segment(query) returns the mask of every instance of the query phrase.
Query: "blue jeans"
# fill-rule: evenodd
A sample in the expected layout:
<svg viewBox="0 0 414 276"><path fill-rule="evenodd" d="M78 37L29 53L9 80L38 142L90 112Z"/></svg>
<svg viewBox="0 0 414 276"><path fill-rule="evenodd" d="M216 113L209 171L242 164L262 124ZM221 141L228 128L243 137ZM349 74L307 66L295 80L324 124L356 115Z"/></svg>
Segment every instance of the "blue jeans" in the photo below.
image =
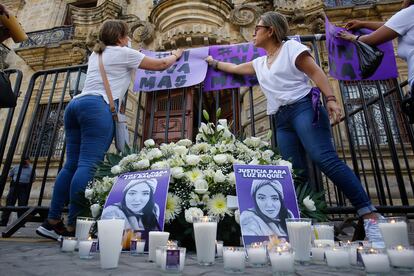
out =
<svg viewBox="0 0 414 276"><path fill-rule="evenodd" d="M330 130L330 124L327 112L325 108L321 106L319 120L316 126L311 125L314 113L310 96L306 96L293 104L281 107L275 115L277 140L279 150L283 159L291 159L293 168L300 170L303 176L308 178L307 171L306 154L307 152L313 162L317 164L320 169L345 195L356 209L359 216L362 216L376 210L372 205L368 196L359 180L353 172L344 162L340 160L332 143L332 138Z"/></svg>
<svg viewBox="0 0 414 276"><path fill-rule="evenodd" d="M66 108L64 116L64 123L66 139L66 161L63 168L59 173L56 180L48 216L49 219L61 219L61 214L65 203L69 200L70 204L68 218L68 225L72 226L76 226L76 218L80 211L79 200L79 194L84 192L88 182L92 179L98 163L103 160L104 156L111 144L113 137L114 129L114 125L109 106L101 96L84 96L72 100Z"/></svg>

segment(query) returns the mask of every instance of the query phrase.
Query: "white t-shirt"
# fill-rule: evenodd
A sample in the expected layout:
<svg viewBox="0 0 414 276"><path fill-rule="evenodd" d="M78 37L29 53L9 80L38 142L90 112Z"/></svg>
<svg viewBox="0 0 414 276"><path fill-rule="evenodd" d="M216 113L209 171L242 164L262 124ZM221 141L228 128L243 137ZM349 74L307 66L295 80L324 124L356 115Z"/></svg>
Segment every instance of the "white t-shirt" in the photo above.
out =
<svg viewBox="0 0 414 276"><path fill-rule="evenodd" d="M389 19L384 25L393 30L399 34L398 43L398 51L397 49L398 56L407 61L408 65L408 81L412 87L414 84L414 5L412 5L398 12Z"/></svg>
<svg viewBox="0 0 414 276"><path fill-rule="evenodd" d="M130 84L131 80L131 74L133 70L137 69L141 62L145 56L143 53L127 47L113 46L107 46L102 54L103 62L114 100L118 99L122 99ZM87 95L99 95L103 97L105 101L109 104L102 78L100 73L98 56L95 52L89 57L88 68L84 87L81 93L73 98L81 97Z"/></svg>
<svg viewBox="0 0 414 276"><path fill-rule="evenodd" d="M253 60L253 66L260 86L267 99L267 114L270 115L276 113L280 106L293 103L307 95L312 88L309 82L309 79L305 73L296 68L295 62L297 57L304 51L310 51L308 47L295 40L288 40L282 44L281 50L269 69L266 64L267 56L259 57Z"/></svg>

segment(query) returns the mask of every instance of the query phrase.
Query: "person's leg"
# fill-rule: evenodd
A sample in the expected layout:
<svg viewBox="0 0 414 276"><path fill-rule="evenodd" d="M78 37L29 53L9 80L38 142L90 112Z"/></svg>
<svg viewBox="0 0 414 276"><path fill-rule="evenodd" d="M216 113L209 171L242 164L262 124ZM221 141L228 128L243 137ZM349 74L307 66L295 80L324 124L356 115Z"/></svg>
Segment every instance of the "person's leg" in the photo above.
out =
<svg viewBox="0 0 414 276"><path fill-rule="evenodd" d="M6 206L13 206L16 204L17 196L17 192L16 185L18 184L13 181L11 181L9 191L6 200ZM11 213L12 212L8 210L4 210L2 213L1 221L0 222L0 226L6 226L9 220L9 218Z"/></svg>
<svg viewBox="0 0 414 276"><path fill-rule="evenodd" d="M17 186L18 207L19 206L28 206L28 203L30 195L30 183L19 183ZM23 211L19 211L18 213L18 217L19 217L25 212Z"/></svg>
<svg viewBox="0 0 414 276"><path fill-rule="evenodd" d="M76 218L81 210L79 203L79 194L84 192L89 181L92 180L96 167L100 161L104 160L104 156L112 142L114 127L113 121L109 107L104 101L102 97L85 97L80 99L80 104L77 109L78 119L81 129L81 140L79 160L77 169L72 179L70 193L70 203L68 219L68 230L74 229L76 222Z"/></svg>

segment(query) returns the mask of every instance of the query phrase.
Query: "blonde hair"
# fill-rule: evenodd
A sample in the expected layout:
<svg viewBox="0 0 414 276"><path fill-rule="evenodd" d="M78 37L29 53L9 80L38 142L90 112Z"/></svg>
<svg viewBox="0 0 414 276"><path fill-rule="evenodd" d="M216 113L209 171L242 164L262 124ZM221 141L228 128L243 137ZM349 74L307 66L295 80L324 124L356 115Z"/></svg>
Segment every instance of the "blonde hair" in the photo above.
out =
<svg viewBox="0 0 414 276"><path fill-rule="evenodd" d="M277 42L281 42L286 39L286 37L289 31L289 26L287 20L285 16L277 12L271 11L264 13L260 18L264 25L272 28L274 36Z"/></svg>
<svg viewBox="0 0 414 276"><path fill-rule="evenodd" d="M128 26L125 21L119 20L106 20L100 28L97 42L93 49L94 52L101 54L105 50L106 46L112 46L117 45L120 39L128 35Z"/></svg>

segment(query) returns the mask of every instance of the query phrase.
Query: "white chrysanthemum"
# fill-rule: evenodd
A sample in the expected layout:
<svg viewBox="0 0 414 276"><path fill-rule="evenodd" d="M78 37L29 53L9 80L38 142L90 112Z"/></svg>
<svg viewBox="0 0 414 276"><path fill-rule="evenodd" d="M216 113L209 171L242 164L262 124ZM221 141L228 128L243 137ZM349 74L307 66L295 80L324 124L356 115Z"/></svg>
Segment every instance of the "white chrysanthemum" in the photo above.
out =
<svg viewBox="0 0 414 276"><path fill-rule="evenodd" d="M142 170L148 168L150 165L150 161L148 159L144 159L142 160L141 160L137 162L132 163L132 167L135 169Z"/></svg>
<svg viewBox="0 0 414 276"><path fill-rule="evenodd" d="M190 206L195 206L199 205L201 201L200 200L199 196L193 192L190 193L190 198L189 202Z"/></svg>
<svg viewBox="0 0 414 276"><path fill-rule="evenodd" d="M234 214L235 218L235 220L239 225L240 223L240 211L238 208L237 210L235 210Z"/></svg>
<svg viewBox="0 0 414 276"><path fill-rule="evenodd" d="M227 161L227 155L225 154L218 154L214 156L213 157L213 158L216 164L220 165L226 163Z"/></svg>
<svg viewBox="0 0 414 276"><path fill-rule="evenodd" d="M97 217L100 215L101 207L99 204L94 204L90 206L90 210L91 210L92 217L96 218Z"/></svg>
<svg viewBox="0 0 414 276"><path fill-rule="evenodd" d="M211 147L209 150L209 151L212 155L216 155L218 153L218 149L215 147Z"/></svg>
<svg viewBox="0 0 414 276"><path fill-rule="evenodd" d="M155 141L152 139L148 139L144 141L145 148L146 147L151 147L155 146Z"/></svg>
<svg viewBox="0 0 414 276"><path fill-rule="evenodd" d="M154 148L150 150L147 154L148 159L150 160L157 159L163 156L163 154L161 150L157 148Z"/></svg>
<svg viewBox="0 0 414 276"><path fill-rule="evenodd" d="M288 170L292 170L292 163L288 161L281 159L278 160L278 165L282 166L286 166L290 169Z"/></svg>
<svg viewBox="0 0 414 276"><path fill-rule="evenodd" d="M210 164L213 160L210 155L206 154L202 154L204 155L200 155L201 162L205 164Z"/></svg>
<svg viewBox="0 0 414 276"><path fill-rule="evenodd" d="M169 166L168 162L164 161L160 161L158 162L157 162L151 165L151 169L164 169L169 168Z"/></svg>
<svg viewBox="0 0 414 276"><path fill-rule="evenodd" d="M217 183L221 183L225 182L226 178L227 177L223 174L221 170L217 170L214 175L214 182Z"/></svg>
<svg viewBox="0 0 414 276"><path fill-rule="evenodd" d="M171 174L173 178L177 179L181 179L184 175L184 169L181 167L174 167L172 168L171 169Z"/></svg>
<svg viewBox="0 0 414 276"><path fill-rule="evenodd" d="M176 218L176 217L181 211L181 206L180 208L181 200L178 196L170 193L168 193L166 205L165 216L165 222L167 223L171 221Z"/></svg>
<svg viewBox="0 0 414 276"><path fill-rule="evenodd" d="M190 171L185 172L188 179L191 183L195 183L196 180L202 178L204 178L204 175L202 171L198 169L194 169Z"/></svg>
<svg viewBox="0 0 414 276"><path fill-rule="evenodd" d="M111 172L113 175L117 175L123 172L123 168L119 165L116 165L111 168Z"/></svg>
<svg viewBox="0 0 414 276"><path fill-rule="evenodd" d="M200 161L200 157L198 155L194 155L190 154L185 157L185 160L188 165L193 166L197 165Z"/></svg>
<svg viewBox="0 0 414 276"><path fill-rule="evenodd" d="M236 173L232 172L230 174L229 172L228 179L229 177L229 182L231 185L235 185L236 180L235 178L235 174Z"/></svg>
<svg viewBox="0 0 414 276"><path fill-rule="evenodd" d="M125 167L131 163L135 162L139 160L139 158L138 154L132 154L127 156L123 158L122 158L118 165L122 167Z"/></svg>
<svg viewBox="0 0 414 276"><path fill-rule="evenodd" d="M91 189L87 188L86 190L85 188L85 195L84 195L86 199L87 199L91 200L93 195L93 189Z"/></svg>
<svg viewBox="0 0 414 276"><path fill-rule="evenodd" d="M170 165L170 167L180 167L185 165L185 163L181 157L177 156L174 157L167 160L167 161Z"/></svg>
<svg viewBox="0 0 414 276"><path fill-rule="evenodd" d="M191 149L194 153L198 154L199 153L205 153L209 150L210 146L208 143L202 142L200 143L198 143L194 145Z"/></svg>
<svg viewBox="0 0 414 276"><path fill-rule="evenodd" d="M192 141L188 139L182 139L178 141L177 144L177 145L182 146L188 147L192 145Z"/></svg>
<svg viewBox="0 0 414 276"><path fill-rule="evenodd" d="M222 194L216 194L209 200L207 204L208 212L209 215L216 216L224 217L226 214L231 215L231 211L227 208L227 202L226 197Z"/></svg>
<svg viewBox="0 0 414 276"><path fill-rule="evenodd" d="M271 160L271 158L274 154L275 153L271 150L264 150L266 151L262 152L262 158L268 162L272 161Z"/></svg>
<svg viewBox="0 0 414 276"><path fill-rule="evenodd" d="M205 177L214 178L215 172L216 171L210 168L207 169L203 171L203 172L205 176Z"/></svg>
<svg viewBox="0 0 414 276"><path fill-rule="evenodd" d="M261 142L262 142L260 138L258 137L248 137L250 138L246 138L243 142L248 146L253 148L257 148L261 146Z"/></svg>
<svg viewBox="0 0 414 276"><path fill-rule="evenodd" d="M209 195L208 194L204 194L201 199L201 201L203 204L207 204L210 199Z"/></svg>
<svg viewBox="0 0 414 276"><path fill-rule="evenodd" d="M185 210L185 220L189 223L193 223L193 218L198 217L204 216L204 214L202 210L198 208L194 207L188 208L190 209Z"/></svg>
<svg viewBox="0 0 414 276"><path fill-rule="evenodd" d="M188 150L189 149L184 146L180 145L181 146L175 146L173 149L175 153L179 155L183 155L187 154Z"/></svg>
<svg viewBox="0 0 414 276"><path fill-rule="evenodd" d="M201 178L199 178L194 182L194 186L195 190L194 191L199 194L203 194L207 192L208 190L208 184L206 180Z"/></svg>

